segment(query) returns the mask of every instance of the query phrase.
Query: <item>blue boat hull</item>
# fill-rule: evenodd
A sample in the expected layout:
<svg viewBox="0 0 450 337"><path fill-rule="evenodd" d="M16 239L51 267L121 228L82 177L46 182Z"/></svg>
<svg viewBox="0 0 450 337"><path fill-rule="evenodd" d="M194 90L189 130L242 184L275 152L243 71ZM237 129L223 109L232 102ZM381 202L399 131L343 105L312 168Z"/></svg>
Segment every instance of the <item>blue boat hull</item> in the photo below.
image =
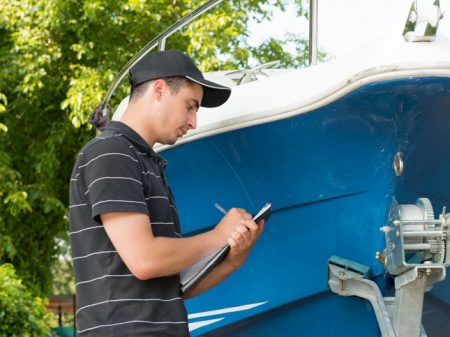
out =
<svg viewBox="0 0 450 337"><path fill-rule="evenodd" d="M221 215L213 206L217 202L225 208L242 207L253 213L268 201L273 203L273 214L245 265L217 287L186 303L191 323L198 323L191 336L379 336L378 325L369 302L354 298L341 298L329 291L327 283L327 262L330 256L338 255L371 267L375 280L385 295L392 291L392 282L374 256L385 248L385 239L379 228L386 223L390 202L394 196L400 204L413 203L420 197L429 197L437 213L445 205L450 206L450 79L443 77L424 77L392 80L367 85L319 109L285 119L215 135L168 149L161 154L170 162L167 173L176 199L184 236L208 230L220 220ZM432 326L440 316L450 317L450 282L446 280L436 286L426 298L424 312L424 324L429 337L444 336ZM404 175L397 177L392 168L395 152L404 153ZM207 313L218 309L228 309L219 312ZM441 329L450 329L447 323Z"/></svg>

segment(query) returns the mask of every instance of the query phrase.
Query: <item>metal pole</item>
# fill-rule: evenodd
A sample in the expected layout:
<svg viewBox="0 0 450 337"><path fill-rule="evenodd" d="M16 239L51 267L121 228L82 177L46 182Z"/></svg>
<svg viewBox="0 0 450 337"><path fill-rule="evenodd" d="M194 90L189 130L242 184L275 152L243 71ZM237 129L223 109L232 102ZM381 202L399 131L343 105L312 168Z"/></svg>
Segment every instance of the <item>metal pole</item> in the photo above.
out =
<svg viewBox="0 0 450 337"><path fill-rule="evenodd" d="M159 40L158 45L158 49L159 51L163 51L165 50L166 38L167 37L163 37Z"/></svg>
<svg viewBox="0 0 450 337"><path fill-rule="evenodd" d="M317 61L317 46L318 24L318 0L310 0L309 23L309 65L316 65Z"/></svg>
<svg viewBox="0 0 450 337"><path fill-rule="evenodd" d="M58 324L60 328L62 325L62 308L61 304L58 304Z"/></svg>

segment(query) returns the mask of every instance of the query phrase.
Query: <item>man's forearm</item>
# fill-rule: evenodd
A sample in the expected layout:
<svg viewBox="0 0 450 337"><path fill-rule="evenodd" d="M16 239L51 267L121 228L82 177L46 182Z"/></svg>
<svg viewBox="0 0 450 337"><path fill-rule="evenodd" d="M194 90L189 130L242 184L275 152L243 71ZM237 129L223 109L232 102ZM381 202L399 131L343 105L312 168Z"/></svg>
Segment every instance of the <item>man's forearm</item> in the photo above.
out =
<svg viewBox="0 0 450 337"><path fill-rule="evenodd" d="M183 238L154 237L148 215L141 213L108 213L100 215L103 225L114 246L133 275L142 280L159 277L173 275L191 266L227 243L227 239L243 218L251 217L241 210L232 208L213 230L193 237Z"/></svg>
<svg viewBox="0 0 450 337"><path fill-rule="evenodd" d="M146 279L165 276L173 275L191 266L207 256L215 250L224 245L212 231L192 237L184 238L177 238L155 237L152 241L151 245L140 255L140 268L143 272L142 279Z"/></svg>

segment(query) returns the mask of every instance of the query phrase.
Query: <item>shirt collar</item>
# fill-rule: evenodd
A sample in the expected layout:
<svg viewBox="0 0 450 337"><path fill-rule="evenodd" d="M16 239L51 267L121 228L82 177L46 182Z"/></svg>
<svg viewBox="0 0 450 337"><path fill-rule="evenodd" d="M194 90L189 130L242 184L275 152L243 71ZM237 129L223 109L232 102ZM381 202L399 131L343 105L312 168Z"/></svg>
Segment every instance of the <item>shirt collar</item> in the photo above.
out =
<svg viewBox="0 0 450 337"><path fill-rule="evenodd" d="M131 141L140 151L147 153L152 157L154 157L160 161L166 161L154 152L154 151L142 137L135 131L130 127L122 122L116 121L111 121L107 124L106 131L110 130L121 134Z"/></svg>

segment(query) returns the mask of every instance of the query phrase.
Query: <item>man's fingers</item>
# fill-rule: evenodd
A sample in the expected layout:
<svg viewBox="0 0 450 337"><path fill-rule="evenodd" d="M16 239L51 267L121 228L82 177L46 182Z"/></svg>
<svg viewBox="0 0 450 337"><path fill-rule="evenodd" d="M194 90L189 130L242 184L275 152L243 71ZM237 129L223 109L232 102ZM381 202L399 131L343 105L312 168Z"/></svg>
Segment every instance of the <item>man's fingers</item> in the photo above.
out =
<svg viewBox="0 0 450 337"><path fill-rule="evenodd" d="M254 221L250 220L242 220L241 223L244 226L249 230L253 232L254 231L258 231L258 226Z"/></svg>
<svg viewBox="0 0 450 337"><path fill-rule="evenodd" d="M238 248L239 247L237 242L231 237L230 236L227 240L228 243L231 249L234 250Z"/></svg>
<svg viewBox="0 0 450 337"><path fill-rule="evenodd" d="M245 220L251 220L252 218L251 214L250 214L246 212L242 213L241 214L241 220L247 221Z"/></svg>
<svg viewBox="0 0 450 337"><path fill-rule="evenodd" d="M245 232L249 232L248 231L247 227L243 225L238 225L240 226L236 227L236 231L237 231L242 234L247 233Z"/></svg>
<svg viewBox="0 0 450 337"><path fill-rule="evenodd" d="M240 214L245 213L246 213L246 210L241 208L237 208L235 207L229 210L231 211L235 211Z"/></svg>
<svg viewBox="0 0 450 337"><path fill-rule="evenodd" d="M230 236L239 244L237 245L241 245L244 241L244 238L241 233L237 232L239 231L235 231L233 232L232 232Z"/></svg>
<svg viewBox="0 0 450 337"><path fill-rule="evenodd" d="M259 223L258 230L258 235L261 234L264 229L265 225L265 220L261 220Z"/></svg>

